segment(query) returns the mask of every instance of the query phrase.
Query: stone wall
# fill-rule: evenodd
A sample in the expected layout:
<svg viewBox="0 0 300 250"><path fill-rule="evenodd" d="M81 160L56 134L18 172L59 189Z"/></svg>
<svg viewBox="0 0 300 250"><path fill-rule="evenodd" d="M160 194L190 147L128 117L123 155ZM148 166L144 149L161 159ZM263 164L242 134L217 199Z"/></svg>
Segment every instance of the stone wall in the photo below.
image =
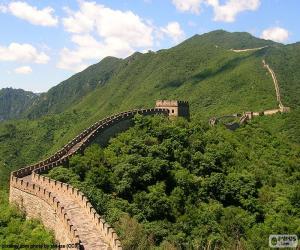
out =
<svg viewBox="0 0 300 250"><path fill-rule="evenodd" d="M179 116L188 118L190 117L189 110L189 103L185 101L169 100L157 100L156 103L156 108L160 108L167 109L169 112L169 116L175 116L175 117Z"/></svg>
<svg viewBox="0 0 300 250"><path fill-rule="evenodd" d="M100 135L95 136L95 137L92 142L100 145L103 147L105 147L108 143L110 139L115 137L118 134L124 131L125 131L133 125L133 121L130 119L127 120L124 120L105 129L104 128Z"/></svg>
<svg viewBox="0 0 300 250"><path fill-rule="evenodd" d="M213 117L209 119L209 124L210 126L214 126L225 118L239 118L239 122L235 122L227 123L224 124L228 129L233 130L237 129L241 123L242 124L243 124L257 116L264 116L273 115L279 113L283 113L288 112L291 110L287 107L280 107L282 108L267 110L256 112L249 111L245 112L242 114L239 113L230 115L226 115L219 117Z"/></svg>
<svg viewBox="0 0 300 250"><path fill-rule="evenodd" d="M115 231L100 215L98 215L96 211L88 200L86 196L79 190L75 188L68 184L63 183L38 174L36 172L44 172L40 170L33 171L32 178L33 182L45 187L47 190L51 190L56 193L58 193L64 196L72 197L82 208L84 208L88 215L93 220L94 224L102 233L102 234L113 249L120 249L119 247L121 244Z"/></svg>
<svg viewBox="0 0 300 250"><path fill-rule="evenodd" d="M72 225L72 219L68 217L63 208L51 193L46 189L36 188L34 184L30 185L22 180L13 177L11 178L10 193L10 202L17 205L21 210L25 212L27 217L30 218L40 219L47 228L54 231L55 237L61 244L79 244L79 237L76 232L76 229Z"/></svg>
<svg viewBox="0 0 300 250"><path fill-rule="evenodd" d="M266 115L271 115L282 112L279 110L281 109L273 109L271 110L267 110L263 111L263 114Z"/></svg>
<svg viewBox="0 0 300 250"><path fill-rule="evenodd" d="M168 109L162 108L156 108L154 109L141 109L124 112L110 116L95 123L66 144L63 148L48 158L35 164L20 169L16 171L12 172L10 184L10 202L18 205L21 209L25 211L28 217L41 219L45 226L54 231L56 239L61 243L81 243L80 237L77 233L77 230L66 210L60 203L58 199L54 194L76 201L94 224L93 226L100 230L102 236L109 244L112 250L117 250L122 249L121 244L116 233L112 227L97 213L85 195L77 189L67 184L50 179L40 175L55 167L65 163L75 154L82 151L99 136L103 135L103 142L105 142L118 131L126 129L130 124L129 120L137 114L146 115L160 114L169 115Z"/></svg>
<svg viewBox="0 0 300 250"><path fill-rule="evenodd" d="M275 73L265 61L263 58L262 62L264 67L268 70L272 77L273 82L275 87L276 95L277 100L279 108L257 112L247 111L249 112L244 112L240 119L239 123L235 122L236 123L229 123L225 124L226 127L232 130L233 130L239 127L239 124L243 124L250 120L254 117L256 116L273 115L279 113L283 113L290 112L290 108L283 105L281 99L279 84L276 77ZM209 121L210 126L213 126L219 122L222 118L229 116L223 116L221 117L212 117ZM232 51L239 52L255 50L265 48L263 47L260 48L250 49L235 50L231 49ZM230 116L234 116L235 114L231 115L228 115Z"/></svg>

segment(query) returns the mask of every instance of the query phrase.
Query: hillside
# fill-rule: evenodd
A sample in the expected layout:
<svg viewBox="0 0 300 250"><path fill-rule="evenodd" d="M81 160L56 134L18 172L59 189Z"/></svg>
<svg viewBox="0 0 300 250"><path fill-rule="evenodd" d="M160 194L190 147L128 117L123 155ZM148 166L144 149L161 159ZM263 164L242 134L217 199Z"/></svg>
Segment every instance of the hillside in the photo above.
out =
<svg viewBox="0 0 300 250"><path fill-rule="evenodd" d="M202 35L197 35L185 41L181 44L173 48L144 54L136 53L123 60L118 60L114 67L115 70L105 84L99 85L79 102L68 101L70 105L60 105L63 100L69 100L63 90L58 105L70 110L88 111L98 117L117 111L134 107L152 106L155 99L171 98L176 99L185 99L190 101L192 106L193 114L197 113L208 117L210 110L214 113L233 112L246 110L270 108L274 106L273 86L270 77L266 75L261 63L262 56L261 52L236 54L228 48L244 48L248 46L252 48L275 44L275 43L256 38L246 33L231 33L223 31L216 31ZM34 115L41 114L44 106L40 104L35 107L30 114ZM87 80L91 76L87 70L78 75L85 75ZM55 87L48 92L56 92L58 87ZM101 67L101 63L92 67ZM73 81L69 79L66 85ZM242 92L244 97L239 96ZM257 98L258 93L262 96ZM221 104L226 103L226 107Z"/></svg>
<svg viewBox="0 0 300 250"><path fill-rule="evenodd" d="M189 100L192 106L192 114L201 114L203 118L215 113L233 112L245 110L269 108L274 106L274 101L272 81L263 68L261 62L264 51L260 51L249 53L234 53L227 48L243 48L245 43L244 32L240 44L238 38L240 34L218 31L194 37L171 49L143 54L135 54L123 61L118 71L105 86L101 86L88 96L81 103L71 108L78 110L87 110L99 116L105 115L107 110L115 111L133 107L151 106L155 99L169 98ZM272 44L273 43L252 37L248 34L251 38L248 44L254 41L252 47ZM222 39L222 34L227 41L226 47L216 46ZM230 45L231 40L236 41Z"/></svg>
<svg viewBox="0 0 300 250"><path fill-rule="evenodd" d="M248 38L248 46L253 47L271 44L272 42L255 38L245 33L232 33L221 31L216 31L199 36L195 36L173 48L144 54L136 53L123 60L112 58L107 58L70 78L52 89L40 97L30 109L30 117L40 116L44 113L58 112L58 114L42 116L39 120L31 121L5 122L0 125L1 137L1 160L7 169L16 168L22 164L34 161L45 154L49 154L86 127L93 122L111 113L128 109L142 107L153 107L155 99L181 99L190 101L192 117L206 123L209 117L223 114L227 114L249 110L262 110L276 107L275 93L271 77L263 67L261 61L266 55L266 60L274 69L281 85L284 102L296 109L298 107L299 83L297 76L300 63L297 56L300 52L299 44L283 46L273 46L257 51L238 53L232 52L227 48L242 48ZM292 129L298 132L296 118L298 113L296 111L277 126L290 127L294 124ZM214 45L222 40L222 35L227 42L226 49ZM284 60L287 56L294 60ZM104 84L100 84L98 79L102 79ZM85 83L95 83L99 84L85 85ZM24 143L31 146L24 148ZM86 85L87 89L83 90Z"/></svg>
<svg viewBox="0 0 300 250"><path fill-rule="evenodd" d="M106 57L98 63L89 67L83 71L62 82L56 86L50 89L48 92L41 95L36 103L29 108L25 113L29 118L34 118L49 113L58 113L64 111L66 108L71 107L76 103L80 102L83 97L87 94L92 91L97 87L105 85L115 72L119 65L121 60L117 58L111 57Z"/></svg>
<svg viewBox="0 0 300 250"><path fill-rule="evenodd" d="M126 101L128 107L135 105L146 105L141 100L151 96L168 96L171 90L174 97L180 95L185 97L186 93L181 93L191 87L196 89L205 88L211 89L212 85L216 84L217 89L224 86L224 81L219 78L223 73L231 72L227 78L237 80L237 74L243 74L245 78L226 86L227 90L239 84L241 88L245 88L246 81L254 81L249 78L249 69L247 73L246 67L253 67L258 64L257 55L244 54L239 56L228 50L233 48L238 49L279 45L273 42L256 38L247 33L241 32L231 33L220 30L201 35L196 35L173 48L144 54L136 53L123 60L111 57L105 58L98 63L62 82L45 93L41 94L34 103L25 107L22 113L18 113L15 118L23 117L36 118L49 113L59 113L72 108L84 100L86 95L96 90L100 93L92 94L101 98L101 105L105 103L112 108L116 108L125 105L118 99L109 94L118 92L122 96L125 92L130 93ZM259 77L258 81L267 81L267 78L261 78L263 69L255 69L255 75ZM210 99L204 98L199 105L209 105ZM100 109L105 112L107 106ZM110 89L111 93L107 93L106 88ZM236 67L240 65L243 60L243 64L240 68ZM179 88L176 94L172 91ZM198 86L200 82L205 86ZM256 88L254 82L252 88ZM151 103L146 101L147 105Z"/></svg>
<svg viewBox="0 0 300 250"><path fill-rule="evenodd" d="M0 89L0 121L5 120L18 118L23 115L26 110L34 104L38 97L38 95L31 92L20 89L4 88L5 89Z"/></svg>
<svg viewBox="0 0 300 250"><path fill-rule="evenodd" d="M200 44L198 43L205 44L211 44L216 45L225 49L246 49L257 48L267 46L280 46L281 44L274 42L270 40L266 40L257 38L246 32L236 32L232 33L221 30L216 30L211 32L200 35L196 35L187 40L177 47L188 46L196 46Z"/></svg>
<svg viewBox="0 0 300 250"><path fill-rule="evenodd" d="M107 58L70 78L42 95L39 99L30 109L30 117L42 116L38 119L33 121L3 122L0 126L1 147L0 152L2 165L0 171L8 171L25 163L32 162L52 152L61 146L90 124L109 114L128 109L143 107L153 107L155 99L181 99L190 101L192 118L205 123L212 116L227 114L252 110L256 111L273 108L277 106L272 79L263 66L262 60L265 56L267 61L274 68L282 88L283 102L293 107L294 111L276 123L276 130L284 129L286 134L290 130L299 133L297 120L299 116L297 98L299 94L299 82L296 77L300 63L297 56L300 52L299 44L283 46L253 37L246 33L231 33L223 31L216 31L210 33L194 36L174 48L144 54L136 53L125 59ZM235 53L227 48L243 48L247 45L252 48L265 45L271 46L261 50L239 53ZM296 137L289 135L295 141L300 142L300 135ZM285 61L285 57L290 57L294 60ZM222 48L222 39L226 42ZM53 112L57 114L41 115ZM29 146L24 147L24 143Z"/></svg>
<svg viewBox="0 0 300 250"><path fill-rule="evenodd" d="M89 67L82 72L78 73L49 90L48 92L38 95L31 92L18 89L14 89L8 88L0 90L0 121L12 119L29 118L33 119L49 113L57 113L62 112L76 103L80 102L83 97L97 87L103 85L107 82L117 69L122 59L112 57L106 57L98 63Z"/></svg>
<svg viewBox="0 0 300 250"><path fill-rule="evenodd" d="M299 105L300 87L300 48L299 44L284 45L256 38L246 33L231 33L223 31L216 31L201 35L197 35L170 49L144 53L136 53L125 59L120 59L109 57L64 81L47 92L37 97L14 117L4 118L25 118L17 120L8 120L0 122L0 186L6 198L10 171L50 155L88 126L107 115L133 108L153 107L156 99L177 99L190 101L191 123L180 119L174 121L157 117L145 119L135 117L135 126L111 141L106 149L93 146L87 149L84 155L73 156L66 168L56 168L49 174L53 178L70 183L79 188L88 196L96 210L117 229L127 249L152 249L166 248L171 249L178 245L192 244L211 245L230 249L239 244L242 248L263 249L268 242L268 235L274 233L295 233L299 235L299 196L300 109ZM213 116L248 111L260 111L277 107L274 85L270 73L262 66L264 58L278 78L283 104L292 108L291 112L267 117L259 117L232 133L221 126L208 127L208 119ZM231 49L259 48L263 49L237 53ZM17 98L19 108L25 102ZM6 221L12 220L13 212ZM0 223L5 215L0 214Z"/></svg>
<svg viewBox="0 0 300 250"><path fill-rule="evenodd" d="M296 43L294 44L290 44L282 47L272 48L269 49L266 54L266 59L269 63L277 75L278 80L280 83L281 91L284 98L285 103L289 106L296 108L300 106L300 100L299 96L300 90L300 72L298 69L300 62L300 43Z"/></svg>
<svg viewBox="0 0 300 250"><path fill-rule="evenodd" d="M268 240L271 232L300 235L299 220L300 210L299 197L300 147L293 146L286 139L268 131L258 119L232 133L220 125L210 129L195 122L188 122L182 119L173 120L162 117L147 117L137 116L134 120L135 125L125 132L112 139L107 147L101 149L96 143L87 148L83 155L74 155L64 167L53 168L48 175L53 179L68 183L79 188L88 196L94 207L117 231L125 250L138 249L185 249L184 246L195 246L187 249L194 249L198 246L219 249L236 249L237 244L242 249L268 249ZM262 117L263 121L269 117Z"/></svg>

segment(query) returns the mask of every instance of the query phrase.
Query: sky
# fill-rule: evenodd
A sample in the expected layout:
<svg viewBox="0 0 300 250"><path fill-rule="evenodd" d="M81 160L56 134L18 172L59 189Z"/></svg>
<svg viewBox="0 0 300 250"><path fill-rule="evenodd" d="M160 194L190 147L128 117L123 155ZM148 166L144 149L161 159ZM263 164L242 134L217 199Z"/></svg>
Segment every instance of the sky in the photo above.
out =
<svg viewBox="0 0 300 250"><path fill-rule="evenodd" d="M300 5L300 0L99 0L95 1L75 0L36 0L18 1L0 0L0 89L7 87L20 88L35 92L44 92L78 72L108 56L124 58L137 51L144 52L151 50L156 51L163 48L169 48L196 34L201 34L218 29L223 29L231 32L240 31L248 32L257 37L268 39L287 44L300 41L299 15Z"/></svg>

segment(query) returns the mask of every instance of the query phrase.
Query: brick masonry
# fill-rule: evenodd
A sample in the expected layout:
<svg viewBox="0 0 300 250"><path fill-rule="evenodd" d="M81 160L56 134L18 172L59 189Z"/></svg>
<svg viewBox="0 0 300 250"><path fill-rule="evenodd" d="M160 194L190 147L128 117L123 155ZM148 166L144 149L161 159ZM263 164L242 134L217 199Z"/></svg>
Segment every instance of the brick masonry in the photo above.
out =
<svg viewBox="0 0 300 250"><path fill-rule="evenodd" d="M56 239L59 243L80 243L82 249L92 250L105 249L109 249L118 250L122 249L121 243L115 231L95 210L84 194L70 185L40 175L57 166L64 164L75 154L81 152L93 141L103 135L103 140L99 142L106 143L109 138L115 134L129 127L130 121L136 114L147 115L161 114L169 116L170 112L169 108L164 106L151 109L141 109L124 112L110 116L95 123L66 144L63 148L50 157L40 162L20 169L11 173L10 190L10 202L15 204L26 213L27 217L40 219L46 227L54 231ZM177 114L185 116L188 112L188 104L184 103L184 113L179 106Z"/></svg>
<svg viewBox="0 0 300 250"><path fill-rule="evenodd" d="M26 213L26 218L33 218L40 219L46 228L53 230L56 239L62 244L79 243L79 239L75 238L73 232L67 227L67 223L64 222L57 213L55 207L51 206L47 202L35 195L20 189L11 186L10 191L10 202L16 203L22 211Z"/></svg>

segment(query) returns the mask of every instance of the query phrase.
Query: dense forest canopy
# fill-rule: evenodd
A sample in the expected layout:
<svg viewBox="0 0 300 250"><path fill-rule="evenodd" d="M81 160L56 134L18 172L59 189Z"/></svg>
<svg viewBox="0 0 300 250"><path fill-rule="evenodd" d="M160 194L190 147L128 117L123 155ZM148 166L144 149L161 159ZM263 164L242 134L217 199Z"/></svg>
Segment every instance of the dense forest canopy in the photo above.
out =
<svg viewBox="0 0 300 250"><path fill-rule="evenodd" d="M232 132L220 126L211 129L196 122L190 123L182 119L170 120L159 116L151 117L135 116L135 126L113 139L105 149L95 143L85 150L84 154L73 157L67 166L55 168L48 174L51 178L70 183L84 191L97 211L104 216L119 232L125 249L151 249L156 247L172 249L189 246L207 246L231 249L238 245L247 249L267 249L269 235L278 233L300 234L300 189L300 148L285 141L283 137L274 135L258 121Z"/></svg>
<svg viewBox="0 0 300 250"><path fill-rule="evenodd" d="M26 221L23 214L8 206L9 175L11 171L49 156L91 124L110 114L135 108L153 107L156 99L177 99L189 101L191 109L191 123L181 119L169 120L160 117L146 118L136 117L134 127L117 136L105 149L93 144L84 154L73 157L68 165L54 169L48 174L53 178L76 185L86 193L96 209L101 214L117 229L125 248L158 248L173 249L178 246L218 246L224 248L238 246L249 249L263 249L268 247L268 234L289 233L300 235L299 206L300 154L300 74L300 43L284 45L256 38L246 33L231 33L220 30L201 35L197 35L170 49L145 53L135 53L126 59L120 59L109 57L66 80L42 95L10 89L0 91L0 119L6 120L0 122L0 187L1 191L0 230L0 242L17 243L30 236L33 242L53 242L53 236L44 230L38 221ZM260 111L277 107L275 92L271 76L262 65L263 58L270 65L278 79L284 105L291 107L290 113L258 118L233 132L227 130L221 125L212 128L208 128L208 118L246 111ZM230 49L256 48L268 46L260 50L236 53ZM41 235L35 232L41 229Z"/></svg>

